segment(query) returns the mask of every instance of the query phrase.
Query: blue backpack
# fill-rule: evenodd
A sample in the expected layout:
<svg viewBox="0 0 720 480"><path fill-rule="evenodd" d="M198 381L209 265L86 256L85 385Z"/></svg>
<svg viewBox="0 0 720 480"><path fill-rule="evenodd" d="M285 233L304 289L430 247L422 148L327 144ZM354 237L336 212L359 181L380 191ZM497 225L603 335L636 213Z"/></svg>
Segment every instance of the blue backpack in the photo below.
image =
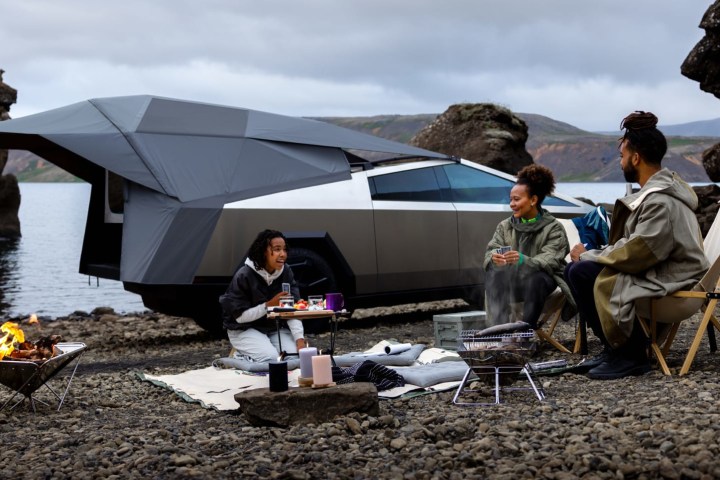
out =
<svg viewBox="0 0 720 480"><path fill-rule="evenodd" d="M583 216L572 218L573 222L577 228L581 243L583 243L587 250L603 248L608 244L609 238L609 217L603 206L597 206L597 208Z"/></svg>

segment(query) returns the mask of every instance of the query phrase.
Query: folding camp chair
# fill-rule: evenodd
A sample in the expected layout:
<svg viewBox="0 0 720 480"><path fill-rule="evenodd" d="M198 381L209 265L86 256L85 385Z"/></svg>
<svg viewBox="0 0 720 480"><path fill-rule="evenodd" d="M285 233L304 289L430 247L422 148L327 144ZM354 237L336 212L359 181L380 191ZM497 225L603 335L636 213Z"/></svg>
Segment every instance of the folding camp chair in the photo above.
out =
<svg viewBox="0 0 720 480"><path fill-rule="evenodd" d="M713 327L720 330L720 323L714 314L720 295L720 214L715 219L704 241L705 253L711 265L706 274L691 290L682 290L664 297L635 303L639 322L650 341L650 350L657 360L664 374L671 375L665 359L681 323L699 311L703 311L703 316L698 326L693 340L680 371L681 376L689 371L705 332L708 333L711 351L717 351Z"/></svg>
<svg viewBox="0 0 720 480"><path fill-rule="evenodd" d="M539 339L548 343L560 351L567 353L579 353L586 348L584 338L584 330L582 325L578 323L576 330L576 335L575 344L572 352L552 336L558 323L561 318L563 309L567 301L566 297L558 287L548 298L538 321L538 327L535 332ZM580 242L580 237L577 228L572 220L566 219L558 219L565 229L568 240L571 247ZM566 261L570 261L569 253L566 257Z"/></svg>
<svg viewBox="0 0 720 480"><path fill-rule="evenodd" d="M562 315L562 311L567 301L566 297L562 291L558 288L548 297L538 322L538 328L534 331L539 339L550 344L558 350L564 353L576 353L580 350L579 337L580 336L576 335L576 343L573 352L572 352L553 337L554 331Z"/></svg>

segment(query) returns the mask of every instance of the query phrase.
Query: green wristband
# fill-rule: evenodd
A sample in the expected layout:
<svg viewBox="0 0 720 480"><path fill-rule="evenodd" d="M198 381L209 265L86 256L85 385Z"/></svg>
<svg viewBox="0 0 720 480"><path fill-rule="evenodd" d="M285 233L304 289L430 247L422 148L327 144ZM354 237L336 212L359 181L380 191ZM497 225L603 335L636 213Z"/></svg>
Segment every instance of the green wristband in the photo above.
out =
<svg viewBox="0 0 720 480"><path fill-rule="evenodd" d="M521 253L519 253L519 258L518 265L522 265L524 259L524 255Z"/></svg>

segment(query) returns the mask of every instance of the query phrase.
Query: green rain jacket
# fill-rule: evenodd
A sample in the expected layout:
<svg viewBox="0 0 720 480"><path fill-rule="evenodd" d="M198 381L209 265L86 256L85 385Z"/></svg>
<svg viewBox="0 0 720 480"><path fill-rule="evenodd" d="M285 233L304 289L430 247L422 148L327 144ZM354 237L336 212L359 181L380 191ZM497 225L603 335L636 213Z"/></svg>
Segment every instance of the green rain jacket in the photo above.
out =
<svg viewBox="0 0 720 480"><path fill-rule="evenodd" d="M585 252L580 257L582 261L590 260L606 265L595 281L594 295L603 331L611 346L616 348L625 343L631 334L635 319L635 301L642 298L661 297L687 287L691 287L701 279L709 265L703 250L702 234L694 212L699 202L693 189L674 172L664 168L651 177L641 190L616 201L611 224L609 246L604 249Z"/></svg>
<svg viewBox="0 0 720 480"><path fill-rule="evenodd" d="M484 271L494 267L491 259L493 250L502 246L510 246L524 256L522 265L515 265L499 268L529 268L544 271L552 277L565 295L572 308L575 309L575 303L570 291L563 277L563 272L566 265L565 259L570 249L569 244L565 230L561 223L547 211L543 209L540 217L536 222L524 223L513 221L513 216L499 223L494 234L487 247L483 265Z"/></svg>

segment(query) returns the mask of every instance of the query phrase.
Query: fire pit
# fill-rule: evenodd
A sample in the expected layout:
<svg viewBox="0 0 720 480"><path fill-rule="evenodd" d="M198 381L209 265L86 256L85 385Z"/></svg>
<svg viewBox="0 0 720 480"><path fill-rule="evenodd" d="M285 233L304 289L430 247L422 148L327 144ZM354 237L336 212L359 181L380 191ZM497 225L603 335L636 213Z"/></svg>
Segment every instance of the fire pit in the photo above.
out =
<svg viewBox="0 0 720 480"><path fill-rule="evenodd" d="M538 389L533 377L535 373L528 361L536 347L534 330L526 330L507 333L487 333L488 329L484 330L466 330L461 332L459 339L459 346L458 353L469 367L453 399L453 404L464 405L492 405L501 403L500 391L515 390L525 390L532 389L538 399L542 401L545 396L541 385ZM478 381L494 388L495 399L494 403L460 402L459 398L465 389L468 381L473 373ZM531 387L520 387L510 388L524 374ZM490 327L497 331L498 327Z"/></svg>
<svg viewBox="0 0 720 480"><path fill-rule="evenodd" d="M79 363L79 358L86 348L85 343L73 342L62 342L55 345L56 355L46 360L37 361L29 360L17 360L10 358L0 359L0 383L15 391L14 394L3 404L0 410L4 410L18 394L22 393L23 397L10 408L13 409L26 399L30 402L31 408L35 411L35 401L45 403L32 396L38 389L44 385L49 389L58 401L57 411L60 409L68 392ZM68 380L62 395L58 395L55 391L47 382L73 360L77 360Z"/></svg>
<svg viewBox="0 0 720 480"><path fill-rule="evenodd" d="M80 356L86 348L85 344L77 342L62 342L61 336L53 335L41 338L36 342L25 341L24 333L15 322L5 322L0 328L0 382L14 391L13 395L3 404L0 410L5 409L19 393L24 396L11 407L12 410L23 401L27 399L35 412L35 402L45 403L32 396L39 388L45 385L58 401L58 411L61 407L68 391L78 365ZM75 367L69 377L62 395L58 395L47 382L75 359Z"/></svg>

